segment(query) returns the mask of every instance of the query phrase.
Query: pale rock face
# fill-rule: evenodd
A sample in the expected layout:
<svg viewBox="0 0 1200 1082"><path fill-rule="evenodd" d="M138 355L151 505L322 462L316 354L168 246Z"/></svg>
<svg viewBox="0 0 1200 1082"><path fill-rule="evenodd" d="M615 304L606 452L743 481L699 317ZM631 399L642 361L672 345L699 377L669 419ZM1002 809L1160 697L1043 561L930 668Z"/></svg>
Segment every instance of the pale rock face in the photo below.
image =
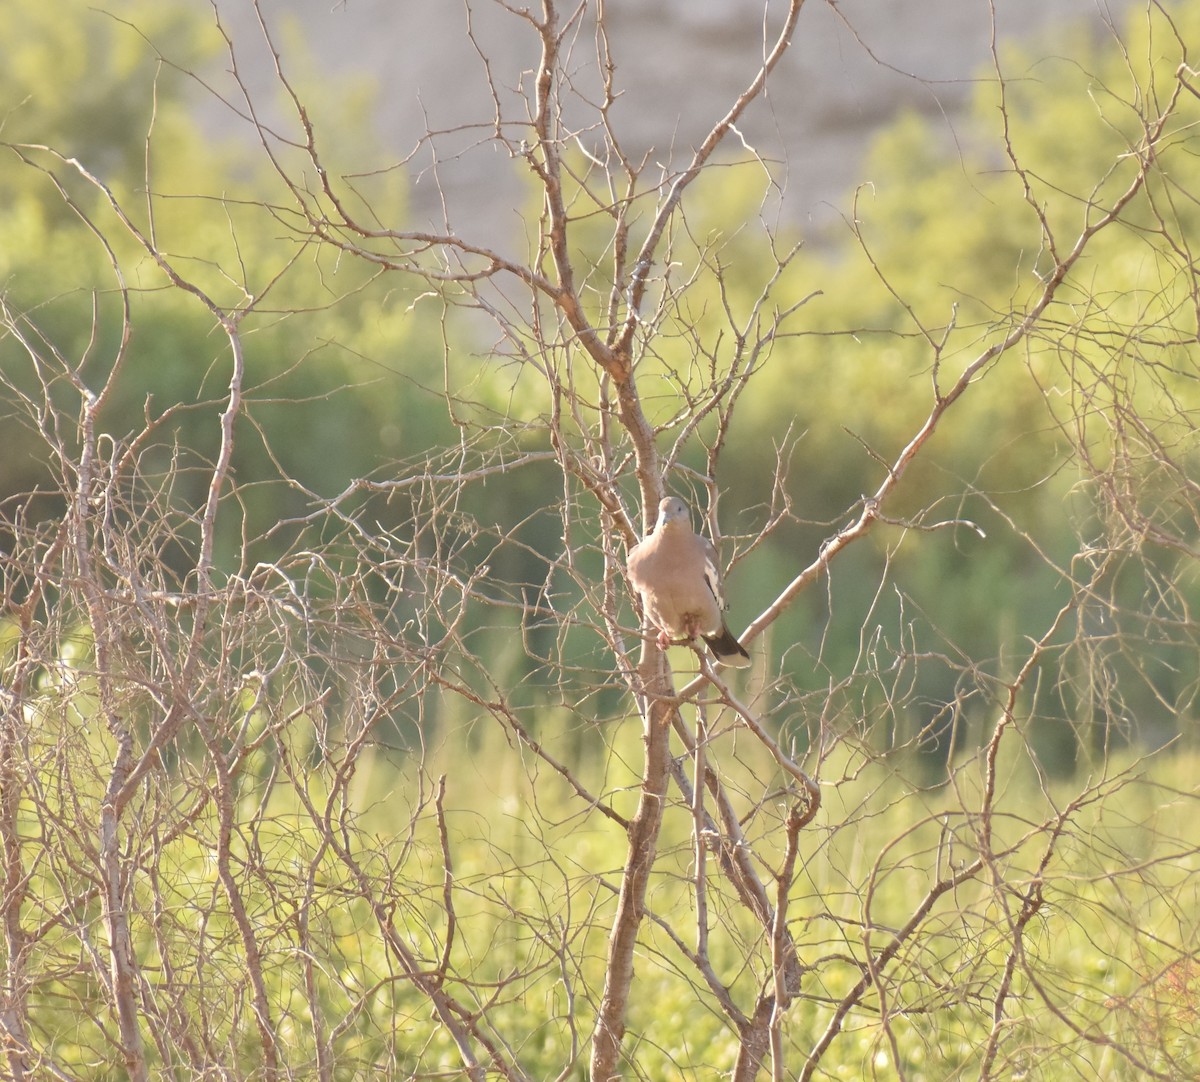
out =
<svg viewBox="0 0 1200 1082"><path fill-rule="evenodd" d="M856 185L871 179L862 174L863 155L873 133L905 107L923 112L946 124L947 135L972 89L971 78L989 63L992 5L1000 38L1021 38L1034 52L1055 53L1054 27L1067 19L1098 20L1096 0L858 0L809 0L801 12L791 50L772 77L765 100L752 106L737 128L744 141L766 157L786 161L781 217L812 229L834 220ZM528 195L519 167L486 141L494 107L480 59L466 36L464 6L444 0L360 0L347 4L318 0L291 0L263 7L286 48L285 23L311 53L317 66L344 77L378 82L374 121L378 142L365 150L373 168L412 157L405 169L414 181L409 209L413 228L445 226L438 186L444 191L454 232L490 244L511 244L522 227L515 210ZM606 7L618 88L624 92L611 113L628 153L635 159L652 148L653 169L679 164L752 77L765 40L779 23L781 0L609 0ZM531 92L539 45L529 26L487 0L472 3L472 30L488 58L510 120L526 116L519 94ZM239 0L218 0L222 21L232 30L243 72L265 107L273 94L273 74L249 5ZM597 88L596 45L590 34L576 36L569 58L574 80L591 94ZM470 122L484 126L447 135L435 183L428 148L417 146L427 127L448 132ZM1107 6L1115 19L1132 0L1110 0ZM579 117L585 139L595 116Z"/></svg>

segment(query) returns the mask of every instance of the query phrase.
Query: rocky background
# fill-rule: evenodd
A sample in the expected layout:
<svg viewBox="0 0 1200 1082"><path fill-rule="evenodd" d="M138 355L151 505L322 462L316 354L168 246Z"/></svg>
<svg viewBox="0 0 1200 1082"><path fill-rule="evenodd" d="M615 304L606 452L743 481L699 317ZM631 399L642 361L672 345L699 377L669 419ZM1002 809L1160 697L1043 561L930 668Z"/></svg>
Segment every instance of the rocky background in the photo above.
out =
<svg viewBox="0 0 1200 1082"><path fill-rule="evenodd" d="M950 139L961 107L992 63L992 45L1018 41L1032 57L1054 55L1056 37L1066 23L1085 21L1100 35L1129 3L1124 0L809 0L799 20L797 42L769 83L769 95L747 115L739 130L749 145L780 164L784 216L818 226L847 205L850 191L865 180L862 157L873 132L906 108L942 118ZM286 64L308 55L316 72L374 88L372 161L377 165L381 149L409 162L415 182L410 210L420 224L444 225L441 190L451 211L451 226L462 234L498 230L520 199L513 171L486 143L494 110L483 62L467 34L469 8L459 0L263 0L262 9ZM746 45L764 41L763 0L606 0L606 14L622 97L612 115L629 154L677 164L754 75L745 62ZM514 92L527 86L537 59L537 42L529 26L490 0L472 0L469 25L480 51L487 54L496 83ZM253 13L245 0L220 0L219 11L236 44L246 80L263 98L270 98L274 78ZM419 142L427 129L449 132L442 144L463 152L460 158L439 161L435 179L429 147ZM594 85L596 42L581 34L573 46L583 84ZM1005 74L1036 77L1036 65Z"/></svg>

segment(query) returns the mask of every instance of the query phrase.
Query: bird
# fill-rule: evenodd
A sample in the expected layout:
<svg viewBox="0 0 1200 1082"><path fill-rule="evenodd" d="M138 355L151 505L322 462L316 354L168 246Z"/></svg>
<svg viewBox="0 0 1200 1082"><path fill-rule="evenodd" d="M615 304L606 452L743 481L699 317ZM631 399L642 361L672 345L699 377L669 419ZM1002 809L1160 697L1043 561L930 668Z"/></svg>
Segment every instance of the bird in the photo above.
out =
<svg viewBox="0 0 1200 1082"><path fill-rule="evenodd" d="M717 661L727 666L740 668L750 666L750 656L729 630L722 613L726 607L719 561L715 548L709 540L693 532L688 505L679 497L666 497L659 504L658 515L653 531L627 553L626 566L630 583L640 597L646 620L659 630L658 645L664 649L673 642L693 642L698 636L704 640Z"/></svg>

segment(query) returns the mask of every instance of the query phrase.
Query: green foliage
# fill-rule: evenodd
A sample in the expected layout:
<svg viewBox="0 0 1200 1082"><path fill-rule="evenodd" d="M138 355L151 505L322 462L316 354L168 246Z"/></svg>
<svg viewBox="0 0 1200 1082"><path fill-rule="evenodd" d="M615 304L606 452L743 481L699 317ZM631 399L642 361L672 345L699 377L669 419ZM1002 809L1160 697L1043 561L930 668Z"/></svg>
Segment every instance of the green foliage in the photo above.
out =
<svg viewBox="0 0 1200 1082"><path fill-rule="evenodd" d="M0 364L12 392L37 397L39 382L49 382L55 402L75 414L64 370L74 365L96 393L113 373L123 331L118 277L88 223L109 236L130 292L132 334L104 416L105 427L119 448L136 438L151 449L144 457L145 483L158 488L173 473L176 505L189 510L201 505L207 481L202 467L215 455L228 373L227 343L211 334L212 319L195 297L168 287L167 277L118 225L104 196L63 159L74 159L107 187L144 235L195 285L221 306L254 306L241 325L247 349L247 407L240 425L233 469L254 499L243 502L240 525L231 517L221 542L227 567L236 560L241 537L260 538L280 520L306 511L309 492L329 497L398 458L423 454L451 433L440 404L440 338L437 315L360 264L341 264L303 239L286 211L286 192L251 147L216 138L195 116L197 87L187 72L201 72L222 43L215 26L184 7L127 3L115 18L82 5L72 18L48 6L22 2L4 7L5 40L15 43L3 78L3 97L21 104L8 116L2 136L11 144L38 143L56 152L21 146L14 151L37 168L7 168L0 178L0 276L10 317L37 350L49 343L64 359L61 371L45 371L11 334L0 343ZM0 435L9 451L0 467L0 492L7 496L60 486L27 415L4 411ZM402 207L403 193L395 173L378 187L393 206ZM65 85L58 76L63 69L86 73ZM261 559L279 551L279 542L256 550ZM146 39L172 62L158 63Z"/></svg>

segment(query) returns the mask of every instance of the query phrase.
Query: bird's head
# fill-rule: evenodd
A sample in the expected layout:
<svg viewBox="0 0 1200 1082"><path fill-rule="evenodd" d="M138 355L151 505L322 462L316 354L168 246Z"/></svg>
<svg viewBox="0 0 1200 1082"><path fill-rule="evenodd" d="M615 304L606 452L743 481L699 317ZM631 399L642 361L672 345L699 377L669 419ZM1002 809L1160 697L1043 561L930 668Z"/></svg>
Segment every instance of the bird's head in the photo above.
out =
<svg viewBox="0 0 1200 1082"><path fill-rule="evenodd" d="M690 525L690 513L687 504L681 499L677 497L666 497L659 503L658 514L655 529L661 529L673 523L681 523L685 525Z"/></svg>

